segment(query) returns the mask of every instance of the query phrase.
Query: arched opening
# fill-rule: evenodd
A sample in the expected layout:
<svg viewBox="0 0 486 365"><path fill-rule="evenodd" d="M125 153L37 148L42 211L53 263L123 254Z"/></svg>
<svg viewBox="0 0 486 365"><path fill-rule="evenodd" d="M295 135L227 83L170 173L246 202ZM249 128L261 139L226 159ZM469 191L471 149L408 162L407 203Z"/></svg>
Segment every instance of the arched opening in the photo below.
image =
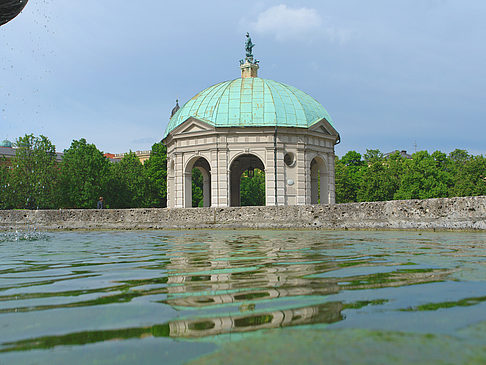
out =
<svg viewBox="0 0 486 365"><path fill-rule="evenodd" d="M329 204L329 187L328 172L326 164L324 160L320 157L315 157L311 162L310 166L311 200L311 204Z"/></svg>
<svg viewBox="0 0 486 365"><path fill-rule="evenodd" d="M211 207L211 169L207 160L202 157L196 157L187 164L184 175L184 207Z"/></svg>
<svg viewBox="0 0 486 365"><path fill-rule="evenodd" d="M250 154L244 154L235 159L230 166L230 206L234 206L265 205L265 168L263 162L257 156Z"/></svg>

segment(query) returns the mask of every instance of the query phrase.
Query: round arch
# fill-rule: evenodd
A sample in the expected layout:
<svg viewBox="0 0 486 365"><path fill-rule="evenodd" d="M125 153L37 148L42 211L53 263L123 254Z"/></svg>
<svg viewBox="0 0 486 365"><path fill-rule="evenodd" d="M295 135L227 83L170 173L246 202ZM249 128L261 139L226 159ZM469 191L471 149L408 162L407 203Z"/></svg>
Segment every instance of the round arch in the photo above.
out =
<svg viewBox="0 0 486 365"><path fill-rule="evenodd" d="M311 204L329 204L330 200L329 193L329 173L326 159L321 156L317 155L310 161L310 200Z"/></svg>
<svg viewBox="0 0 486 365"><path fill-rule="evenodd" d="M232 164L241 157L243 156L250 155L256 157L254 158L258 158L263 166L263 171L265 168L264 157L259 154L260 153L252 152L240 152L236 154L231 158L230 158L227 165L231 167Z"/></svg>
<svg viewBox="0 0 486 365"><path fill-rule="evenodd" d="M207 159L203 157L199 156L195 156L189 159L184 169L184 208L192 207L192 171L195 167L201 172L203 179L203 207L211 207L211 166Z"/></svg>
<svg viewBox="0 0 486 365"><path fill-rule="evenodd" d="M255 154L247 153L243 153L238 155L231 161L229 170L230 176L230 206L241 206L241 177L244 171L248 171L250 175L253 173L254 169L258 169L264 172L265 170L265 166L261 158Z"/></svg>

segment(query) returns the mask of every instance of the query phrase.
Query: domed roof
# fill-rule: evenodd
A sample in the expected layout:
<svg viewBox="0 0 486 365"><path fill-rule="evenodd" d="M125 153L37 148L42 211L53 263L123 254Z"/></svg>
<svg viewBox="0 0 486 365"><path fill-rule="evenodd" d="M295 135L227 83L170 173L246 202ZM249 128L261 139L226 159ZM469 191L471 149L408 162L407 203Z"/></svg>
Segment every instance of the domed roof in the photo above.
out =
<svg viewBox="0 0 486 365"><path fill-rule="evenodd" d="M0 147L10 147L10 148L12 147L12 143L8 140L6 139L0 142Z"/></svg>
<svg viewBox="0 0 486 365"><path fill-rule="evenodd" d="M294 87L276 81L254 77L247 77L223 82L212 86L197 94L172 116L164 134L164 138L175 128L183 123L190 117L196 118L216 127L243 127L274 126L307 128L324 118L332 124L331 118L322 105L309 95Z"/></svg>

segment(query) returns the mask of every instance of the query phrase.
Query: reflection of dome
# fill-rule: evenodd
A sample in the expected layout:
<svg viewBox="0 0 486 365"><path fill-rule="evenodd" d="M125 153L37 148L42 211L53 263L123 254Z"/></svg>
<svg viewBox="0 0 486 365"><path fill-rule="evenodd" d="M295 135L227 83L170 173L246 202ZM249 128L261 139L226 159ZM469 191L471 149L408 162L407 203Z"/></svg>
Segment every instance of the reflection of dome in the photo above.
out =
<svg viewBox="0 0 486 365"><path fill-rule="evenodd" d="M241 127L274 126L307 128L324 118L332 124L332 120L322 105L309 95L294 87L276 81L254 77L239 78L214 85L202 91L186 103L171 119L166 130L164 137L176 127L186 121L190 116L206 122L217 127Z"/></svg>
<svg viewBox="0 0 486 365"><path fill-rule="evenodd" d="M7 147L11 148L12 147L12 143L8 140L6 139L0 142L0 147Z"/></svg>

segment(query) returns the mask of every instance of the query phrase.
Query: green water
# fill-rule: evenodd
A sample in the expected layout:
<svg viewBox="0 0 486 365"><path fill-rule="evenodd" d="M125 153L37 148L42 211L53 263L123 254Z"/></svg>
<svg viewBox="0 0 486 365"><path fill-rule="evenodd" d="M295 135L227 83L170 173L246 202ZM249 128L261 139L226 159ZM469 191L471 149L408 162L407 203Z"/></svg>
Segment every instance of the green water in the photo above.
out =
<svg viewBox="0 0 486 365"><path fill-rule="evenodd" d="M258 363L293 364L301 363L358 364L486 364L486 233L474 233L276 231L155 231L31 233L20 235L0 233L0 364L94 364L195 363L199 364Z"/></svg>

